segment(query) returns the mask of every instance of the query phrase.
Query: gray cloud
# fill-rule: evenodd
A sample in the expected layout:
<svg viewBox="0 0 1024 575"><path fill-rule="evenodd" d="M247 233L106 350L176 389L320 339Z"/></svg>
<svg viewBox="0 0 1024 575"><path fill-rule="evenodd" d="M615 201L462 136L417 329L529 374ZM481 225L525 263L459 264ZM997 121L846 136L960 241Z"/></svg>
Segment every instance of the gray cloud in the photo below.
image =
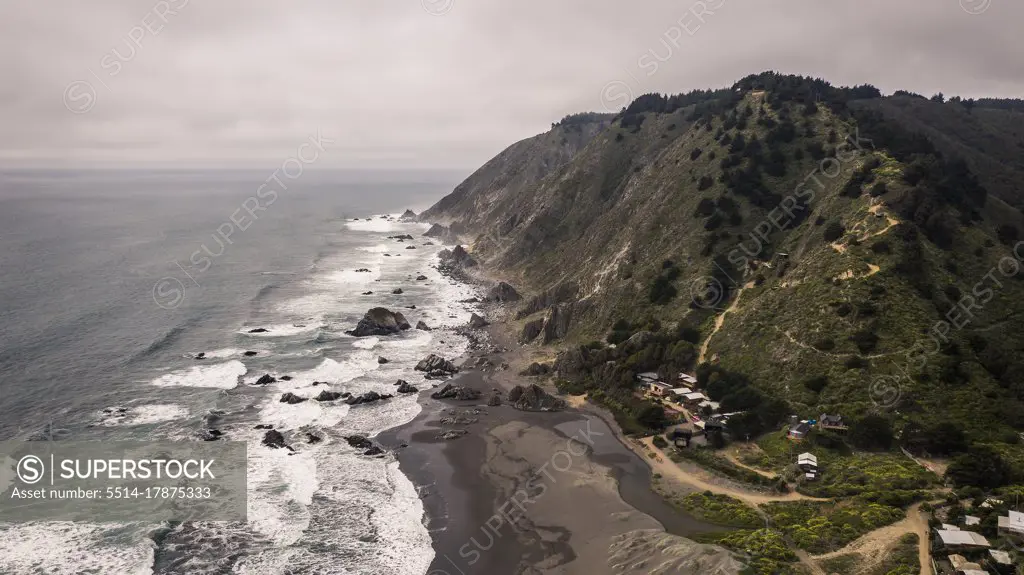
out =
<svg viewBox="0 0 1024 575"><path fill-rule="evenodd" d="M61 3L0 0L0 127L0 164L9 166L158 165L182 166L245 165L279 161L318 129L337 142L322 162L332 167L472 169L514 141L540 132L565 113L621 106L624 100L601 101L606 85L624 95L726 86L747 74L770 69L823 77L837 84L872 83L888 93L898 88L946 95L1020 97L1024 91L1024 60L1017 36L1024 5L1016 0L756 0L647 0L635 4L616 0L523 0L513 3L491 0L403 0L383 2L308 0L298 4L267 0L200 2L196 0L99 0ZM451 8L441 16L425 10Z"/></svg>

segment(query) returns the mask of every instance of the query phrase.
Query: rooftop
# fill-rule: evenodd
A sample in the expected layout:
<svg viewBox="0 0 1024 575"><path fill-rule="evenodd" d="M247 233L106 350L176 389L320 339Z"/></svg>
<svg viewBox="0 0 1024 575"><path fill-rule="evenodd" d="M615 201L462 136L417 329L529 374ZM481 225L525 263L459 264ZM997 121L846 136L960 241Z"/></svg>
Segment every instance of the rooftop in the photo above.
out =
<svg viewBox="0 0 1024 575"><path fill-rule="evenodd" d="M936 533L945 546L955 546L990 547L990 544L986 538L979 534L971 531L951 530L937 530Z"/></svg>
<svg viewBox="0 0 1024 575"><path fill-rule="evenodd" d="M1012 561L1007 551L997 550L989 550L989 553L993 560L1000 564L1012 565Z"/></svg>

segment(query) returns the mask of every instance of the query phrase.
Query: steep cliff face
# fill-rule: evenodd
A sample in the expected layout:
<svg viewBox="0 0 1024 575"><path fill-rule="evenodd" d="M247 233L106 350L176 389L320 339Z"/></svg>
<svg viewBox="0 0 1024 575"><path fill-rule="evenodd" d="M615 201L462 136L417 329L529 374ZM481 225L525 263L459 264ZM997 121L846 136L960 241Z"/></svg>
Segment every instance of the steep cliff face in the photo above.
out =
<svg viewBox="0 0 1024 575"><path fill-rule="evenodd" d="M1024 424L1024 418L1013 413L1024 393L1024 364L1015 359L1024 348L1024 281L1014 249L1022 214L987 194L968 169L937 152L928 140L906 131L865 106L846 105L850 94L807 81L768 75L744 79L732 89L673 100L643 97L612 122L591 124L572 141L561 128L511 147L428 211L425 218L462 223L472 239L473 256L520 282L536 298L524 301L518 318L532 341L577 343L649 329L665 337L629 358L634 368L668 363L681 368L708 361L746 374L761 388L779 393L798 406L842 406L849 413L865 412L880 402L895 405L875 383L892 380L906 410L939 409ZM969 321L951 321L950 312L972 305L964 296L974 297ZM1002 264L1009 273L984 287L977 283ZM817 376L827 384L807 384Z"/></svg>
<svg viewBox="0 0 1024 575"><path fill-rule="evenodd" d="M461 222L476 228L487 222L506 221L508 214L515 214L520 208L519 203L535 184L568 163L599 133L609 125L613 116L609 114L587 114L577 118L568 118L548 132L513 144L472 174L450 194L419 216L421 221L448 223Z"/></svg>

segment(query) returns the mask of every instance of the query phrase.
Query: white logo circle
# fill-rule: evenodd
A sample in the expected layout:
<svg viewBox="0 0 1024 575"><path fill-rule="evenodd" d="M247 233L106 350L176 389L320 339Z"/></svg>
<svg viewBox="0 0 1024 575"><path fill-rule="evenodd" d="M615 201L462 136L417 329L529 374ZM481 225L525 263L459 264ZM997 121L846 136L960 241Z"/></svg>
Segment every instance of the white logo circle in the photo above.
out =
<svg viewBox="0 0 1024 575"><path fill-rule="evenodd" d="M969 14L976 15L982 14L990 8L993 0L960 0L960 5L963 10Z"/></svg>
<svg viewBox="0 0 1024 575"><path fill-rule="evenodd" d="M626 106L633 100L634 96L632 89L626 82L619 80L613 80L605 85L601 91L600 97L601 103L607 112L612 113L616 113Z"/></svg>
<svg viewBox="0 0 1024 575"><path fill-rule="evenodd" d="M421 0L421 4L424 10L428 13L435 16L442 16L450 12L454 6L456 0Z"/></svg>
<svg viewBox="0 0 1024 575"><path fill-rule="evenodd" d="M38 457L34 455L26 455L21 458L17 465L17 475L22 482L28 484L33 484L43 479L45 467L43 461Z"/></svg>
<svg viewBox="0 0 1024 575"><path fill-rule="evenodd" d="M77 80L70 83L66 88L63 95L63 101L66 108L74 114L84 114L91 110L94 106L97 100L97 94L95 89L89 82L81 80Z"/></svg>
<svg viewBox="0 0 1024 575"><path fill-rule="evenodd" d="M174 309L180 305L184 298L185 287L183 283L176 278L168 276L161 279L154 284L152 290L152 296L154 301L159 307L169 310Z"/></svg>

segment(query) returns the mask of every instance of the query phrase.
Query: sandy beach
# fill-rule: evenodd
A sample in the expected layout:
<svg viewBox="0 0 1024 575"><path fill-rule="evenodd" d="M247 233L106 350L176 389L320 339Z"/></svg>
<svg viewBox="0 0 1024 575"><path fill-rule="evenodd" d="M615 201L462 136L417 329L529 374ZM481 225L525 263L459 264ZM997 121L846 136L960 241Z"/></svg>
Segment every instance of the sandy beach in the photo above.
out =
<svg viewBox="0 0 1024 575"><path fill-rule="evenodd" d="M694 543L686 536L721 529L680 512L651 490L651 467L619 440L613 419L593 406L578 403L562 412L522 412L508 405L486 406L486 399L497 390L504 398L513 386L534 384L533 378L516 375L529 362L528 351L514 342L501 322L488 326L481 347L460 358L463 368L453 382L480 390L484 398L473 401L436 401L426 393L421 394L422 413L411 423L383 434L376 439L385 446L396 450L401 469L416 485L426 509L426 522L437 551L429 575L526 574L736 573L743 566L721 548ZM440 439L440 433L461 428L468 433L455 439Z"/></svg>

